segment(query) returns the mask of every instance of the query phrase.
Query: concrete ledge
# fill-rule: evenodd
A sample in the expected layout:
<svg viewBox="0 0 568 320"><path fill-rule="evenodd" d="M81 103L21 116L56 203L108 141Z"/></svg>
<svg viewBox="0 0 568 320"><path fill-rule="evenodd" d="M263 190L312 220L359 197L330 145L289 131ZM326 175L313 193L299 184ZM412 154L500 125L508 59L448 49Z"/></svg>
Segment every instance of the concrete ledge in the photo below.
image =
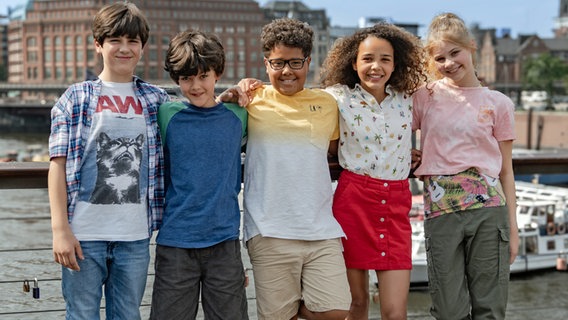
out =
<svg viewBox="0 0 568 320"><path fill-rule="evenodd" d="M0 163L0 189L24 189L47 188L47 175L49 167L49 162L8 162L4 163Z"/></svg>

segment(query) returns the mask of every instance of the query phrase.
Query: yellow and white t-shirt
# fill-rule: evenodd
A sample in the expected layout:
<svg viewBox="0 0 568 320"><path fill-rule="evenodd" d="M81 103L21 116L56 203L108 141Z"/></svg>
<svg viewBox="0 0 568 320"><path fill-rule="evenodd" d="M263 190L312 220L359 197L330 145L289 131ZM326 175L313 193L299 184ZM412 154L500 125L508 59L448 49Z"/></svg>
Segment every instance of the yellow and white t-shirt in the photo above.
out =
<svg viewBox="0 0 568 320"><path fill-rule="evenodd" d="M344 233L332 214L332 190L327 155L330 140L338 140L338 109L336 101L330 94L318 89L305 89L292 96L282 95L270 85L256 90L253 100L247 108L249 114L248 123L248 139L245 163L244 214L244 241L258 234L268 237L303 240L318 240L342 237Z"/></svg>

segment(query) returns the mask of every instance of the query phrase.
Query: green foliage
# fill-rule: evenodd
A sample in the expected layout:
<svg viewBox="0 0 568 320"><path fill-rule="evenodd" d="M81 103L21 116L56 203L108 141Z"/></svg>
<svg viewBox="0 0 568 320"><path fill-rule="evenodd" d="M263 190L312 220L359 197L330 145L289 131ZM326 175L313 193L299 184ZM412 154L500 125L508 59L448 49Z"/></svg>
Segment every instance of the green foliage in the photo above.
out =
<svg viewBox="0 0 568 320"><path fill-rule="evenodd" d="M560 82L564 82L565 83L568 78L568 65L562 60L556 57L551 56L549 53L544 53L535 58L530 58L523 63L522 77L523 87L527 90L543 90L547 92L548 96L548 106L552 106L552 98L555 93L555 85Z"/></svg>

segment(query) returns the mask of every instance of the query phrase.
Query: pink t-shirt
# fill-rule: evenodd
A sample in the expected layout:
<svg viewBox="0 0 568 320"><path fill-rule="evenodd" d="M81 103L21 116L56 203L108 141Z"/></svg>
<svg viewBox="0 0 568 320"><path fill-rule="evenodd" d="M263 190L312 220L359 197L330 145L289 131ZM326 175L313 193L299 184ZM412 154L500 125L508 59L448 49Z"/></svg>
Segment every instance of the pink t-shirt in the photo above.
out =
<svg viewBox="0 0 568 320"><path fill-rule="evenodd" d="M420 142L422 153L422 162L415 172L416 176L431 175L453 175L473 167L481 173L494 178L498 177L501 170L502 159L499 147L499 141L515 140L514 125L514 104L508 97L501 93L484 87L457 87L449 84L441 79L421 88L414 94L412 130L420 130Z"/></svg>

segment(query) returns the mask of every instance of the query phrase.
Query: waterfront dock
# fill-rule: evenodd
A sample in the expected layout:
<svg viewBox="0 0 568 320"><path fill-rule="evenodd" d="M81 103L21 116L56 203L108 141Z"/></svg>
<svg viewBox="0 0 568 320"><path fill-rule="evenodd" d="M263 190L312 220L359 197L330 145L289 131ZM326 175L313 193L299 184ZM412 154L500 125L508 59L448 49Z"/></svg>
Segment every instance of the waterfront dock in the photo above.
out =
<svg viewBox="0 0 568 320"><path fill-rule="evenodd" d="M53 262L51 247L51 236L47 187L48 162L9 162L0 164L0 319L62 319L65 313L60 287L60 266ZM517 149L513 157L514 174L568 174L568 113L547 113L534 115L531 120L527 113L517 114L518 145L523 149ZM509 319L531 320L536 319L565 320L568 316L568 273L552 270L513 276L510 285L510 295L507 315ZM428 312L430 300L426 286L411 288L408 304L408 319L432 319ZM149 269L147 289L141 308L143 318L147 318L150 310L151 292L154 276L152 263ZM253 273L248 271L250 282L247 291L250 319L256 319L256 299ZM27 279L32 284L37 276L41 294L40 299L34 299L31 294L22 292L23 281ZM329 165L332 178L337 179L341 170L337 162L331 161ZM380 310L378 305L371 302L370 319L380 319ZM251 268L247 252L243 247L243 262L247 268ZM149 251L153 254L155 248L153 243ZM376 288L370 283L371 292ZM534 150L538 145L543 150ZM529 144L533 147L524 149ZM200 312L199 319L204 319Z"/></svg>
<svg viewBox="0 0 568 320"><path fill-rule="evenodd" d="M39 320L64 318L64 304L60 289L60 266L53 262L51 250L51 236L46 189L13 189L0 191L0 240L0 319ZM568 286L568 273L552 269L543 271L511 276L510 293L507 319L524 320L545 319L550 320L565 320L568 315ZM408 319L422 320L433 319L428 312L430 300L426 286L411 287L408 304ZM147 319L149 314L153 279L154 279L152 262L149 269L147 288L141 308L143 319ZM249 270L250 285L246 288L250 320L256 319L256 297L254 289L254 278ZM31 293L24 293L22 289L23 279L33 280L36 276L39 281L40 299L34 299ZM370 319L380 319L380 310L378 305L371 302ZM251 267L245 249L242 253L245 266ZM9 217L4 214L9 211L15 211L17 216ZM155 248L153 244L149 249L153 256ZM200 311L197 319L205 319ZM370 283L370 290L375 288Z"/></svg>
<svg viewBox="0 0 568 320"><path fill-rule="evenodd" d="M0 164L0 254L0 319L59 319L65 317L64 304L60 289L60 266L53 262L51 247L51 236L47 187L47 173L49 164L45 162L11 162ZM543 318L554 320L566 319L568 315L568 273L553 270L512 276L508 313L508 318L525 320ZM513 160L515 172L532 173L540 172L557 173L568 173L568 150L553 150L539 152L531 151L516 153ZM430 301L429 295L425 286L411 288L408 305L408 319L432 319L428 312ZM141 307L143 318L147 318L149 314L153 279L153 261L149 269L146 294ZM254 288L254 278L252 272L248 271L250 283L247 290L250 319L256 319L256 298ZM34 277L38 279L41 294L40 299L34 299L30 293L23 293L22 286L25 279L33 286ZM380 319L380 306L371 302L370 319ZM332 162L329 167L332 175L337 176L340 170L337 163ZM246 268L252 268L246 251L243 247L242 256ZM153 256L155 245L153 241L150 250ZM197 319L204 319L201 311ZM375 288L370 282L371 293Z"/></svg>

